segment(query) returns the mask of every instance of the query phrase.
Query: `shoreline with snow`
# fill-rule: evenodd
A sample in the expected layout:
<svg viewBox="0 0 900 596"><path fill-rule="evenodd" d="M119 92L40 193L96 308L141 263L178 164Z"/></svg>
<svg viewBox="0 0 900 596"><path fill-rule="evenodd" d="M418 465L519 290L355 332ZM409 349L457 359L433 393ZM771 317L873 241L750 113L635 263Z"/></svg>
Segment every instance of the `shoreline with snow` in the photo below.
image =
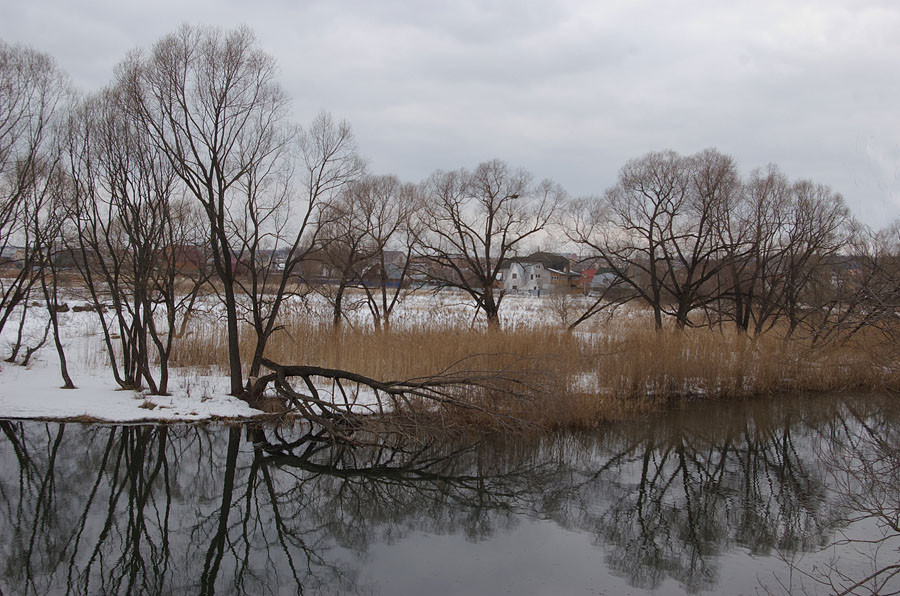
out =
<svg viewBox="0 0 900 596"><path fill-rule="evenodd" d="M170 395L152 395L118 388L109 378L77 371L76 389L62 389L58 373L54 368L54 364L42 359L55 354L44 352L40 361L26 368L5 362L0 370L0 419L18 419L118 423L160 423L226 420L243 421L272 415L252 408L244 401L228 395L221 378L214 377L177 377Z"/></svg>
<svg viewBox="0 0 900 596"><path fill-rule="evenodd" d="M168 395L150 395L146 392L120 389L110 373L105 346L100 335L95 312L74 310L60 315L69 371L76 388L63 390L58 357L51 340L35 352L26 366L8 362L0 362L0 419L21 419L115 423L150 423L195 422L213 420L247 420L271 415L252 408L245 402L229 395L227 378L221 372L196 368L173 368ZM29 314L25 332L33 344L42 331L43 317L33 316L45 307L34 307ZM0 354L8 355L7 347L19 321L14 319L8 323L0 340Z"/></svg>
<svg viewBox="0 0 900 596"><path fill-rule="evenodd" d="M58 357L50 339L32 356L27 366L0 361L0 420L42 420L111 423L187 423L209 421L241 421L273 418L274 414L252 408L244 401L229 394L229 378L225 372L207 367L170 367L169 395L152 395L147 392L120 389L111 376L106 351L96 319L97 315L83 300L70 296L68 301L77 307L60 314L61 329L70 373L77 388L63 390ZM411 297L405 307L406 324L414 325L426 318L452 325L468 318L468 306L457 294L437 298L427 295ZM507 315L510 324L529 323L535 319L537 300L530 297L517 297ZM43 306L36 306L29 312L25 336L40 337L44 323ZM0 355L7 355L18 320L13 316L0 337ZM353 408L366 412L374 402L373 397L362 392L353 396ZM215 305L211 305L206 315L214 315ZM365 319L365 313L359 310L360 322Z"/></svg>

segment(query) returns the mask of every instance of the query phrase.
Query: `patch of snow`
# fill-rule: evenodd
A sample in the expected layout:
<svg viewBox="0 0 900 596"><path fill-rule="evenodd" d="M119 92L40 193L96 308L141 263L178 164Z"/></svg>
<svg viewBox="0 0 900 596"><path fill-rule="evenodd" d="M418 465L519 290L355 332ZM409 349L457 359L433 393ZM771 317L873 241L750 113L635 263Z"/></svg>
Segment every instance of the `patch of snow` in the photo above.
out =
<svg viewBox="0 0 900 596"><path fill-rule="evenodd" d="M118 388L111 375L95 312L67 312L59 314L70 374L77 389L63 390L59 368L59 360L51 338L33 357L27 367L5 362L0 363L0 418L29 418L52 419L86 418L115 422L168 421L193 421L216 418L247 418L263 414L243 401L228 395L228 379L223 375L201 375L196 371L173 369L170 384L171 396L152 396ZM40 338L46 319L41 307L34 307L26 321L25 336L32 345ZM19 321L12 317L7 323L0 339L0 355L7 356Z"/></svg>
<svg viewBox="0 0 900 596"><path fill-rule="evenodd" d="M224 387L213 389L216 384L211 384L207 391L187 393L176 381L176 389L170 396L147 396L137 392L117 389L111 379L90 374L72 372L77 389L61 390L59 373L47 362L40 362L28 368L6 363L0 373L0 418L27 418L60 419L85 417L104 421L133 422L152 420L161 421L194 421L215 418L245 418L260 415L260 411L250 408L246 402L227 395Z"/></svg>

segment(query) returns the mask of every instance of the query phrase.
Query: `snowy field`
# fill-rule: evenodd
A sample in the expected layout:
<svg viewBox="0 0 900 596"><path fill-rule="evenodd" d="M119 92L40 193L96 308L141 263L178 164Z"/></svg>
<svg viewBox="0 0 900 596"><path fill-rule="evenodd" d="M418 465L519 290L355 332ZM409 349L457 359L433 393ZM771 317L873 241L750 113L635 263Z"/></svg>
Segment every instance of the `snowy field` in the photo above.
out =
<svg viewBox="0 0 900 596"><path fill-rule="evenodd" d="M69 372L77 389L63 390L58 357L51 337L32 357L27 366L0 361L0 418L77 419L117 422L168 421L191 421L215 419L243 419L264 414L251 408L243 401L228 395L228 380L225 371L201 370L194 368L172 368L168 396L154 396L144 393L119 389L112 378L96 312L68 312L59 314ZM399 306L393 318L395 327L426 325L483 325L481 321L474 321L471 303L461 294L443 293L437 296L423 295L412 296ZM552 299L523 296L508 296L501 309L501 317L505 328L559 323L559 315ZM29 312L25 329L26 345L35 345L43 333L46 314L43 307L33 307ZM8 358L18 326L18 319L10 318L0 336L0 358ZM322 300L314 300L305 306L313 317L329 320L328 305ZM364 307L349 312L350 324L368 326L370 316ZM370 400L360 394L357 407L366 408ZM84 302L75 299L67 302L74 306Z"/></svg>
<svg viewBox="0 0 900 596"><path fill-rule="evenodd" d="M59 371L59 360L51 337L32 357L27 366L0 361L0 418L81 419L122 422L196 420L219 418L244 418L262 414L241 400L227 395L228 383L224 376L206 371L173 369L170 384L171 396L150 396L137 392L118 389L110 371L96 312L69 312L59 314L64 345L70 374L77 389L61 390L62 381ZM45 312L42 307L30 310L25 336L33 346L43 333ZM19 320L9 320L0 339L0 354L5 358L9 355Z"/></svg>

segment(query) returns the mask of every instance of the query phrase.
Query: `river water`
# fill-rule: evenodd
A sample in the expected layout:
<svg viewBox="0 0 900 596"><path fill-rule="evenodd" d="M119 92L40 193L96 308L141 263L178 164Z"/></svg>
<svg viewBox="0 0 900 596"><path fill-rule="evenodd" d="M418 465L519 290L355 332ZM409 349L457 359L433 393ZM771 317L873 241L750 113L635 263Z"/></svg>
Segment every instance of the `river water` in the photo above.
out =
<svg viewBox="0 0 900 596"><path fill-rule="evenodd" d="M3 421L0 442L0 594L485 594L737 594L836 593L873 574L851 593L883 593L900 588L900 578L888 578L898 562L900 495L900 410L895 398L872 396L783 397L735 404L713 404L614 425L593 433L562 433L530 439L432 442L361 437L362 445L333 445L306 434L307 429L211 425L125 426Z"/></svg>

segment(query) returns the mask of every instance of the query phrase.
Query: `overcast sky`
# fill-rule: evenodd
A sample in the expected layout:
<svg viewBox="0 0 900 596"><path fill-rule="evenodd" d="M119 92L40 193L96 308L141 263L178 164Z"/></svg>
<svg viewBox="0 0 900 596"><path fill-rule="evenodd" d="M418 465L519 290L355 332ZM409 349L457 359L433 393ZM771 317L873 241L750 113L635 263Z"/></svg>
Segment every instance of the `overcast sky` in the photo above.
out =
<svg viewBox="0 0 900 596"><path fill-rule="evenodd" d="M185 22L231 28L246 23L256 32L260 45L277 59L298 120L305 123L323 108L350 121L374 173L392 173L416 182L436 169L470 168L495 156L561 183L572 195L599 194L612 184L624 162L653 150L672 149L686 155L712 146L735 157L744 172L775 162L793 179L810 178L842 193L858 219L878 228L900 217L900 3L896 0L758 0L750 2L711 0L559 0L547 3L506 0L407 2L400 0L318 1L107 0L0 0L0 39L21 42L53 55L79 88L94 91L110 81L115 66L132 47L147 47Z"/></svg>

